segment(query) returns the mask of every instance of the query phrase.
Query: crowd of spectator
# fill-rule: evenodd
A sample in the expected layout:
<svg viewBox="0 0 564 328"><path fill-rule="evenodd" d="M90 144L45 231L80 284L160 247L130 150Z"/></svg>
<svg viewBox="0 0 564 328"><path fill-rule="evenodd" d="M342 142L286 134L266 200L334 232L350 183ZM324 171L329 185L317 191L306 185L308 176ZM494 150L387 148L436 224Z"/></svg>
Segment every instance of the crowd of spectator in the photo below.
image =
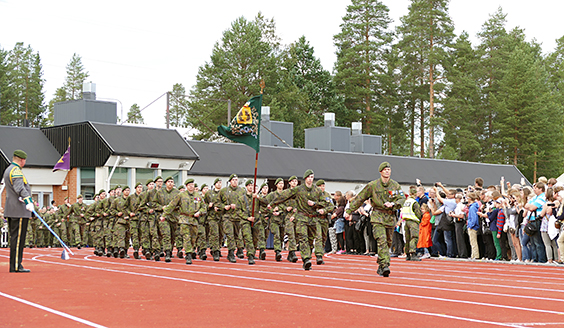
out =
<svg viewBox="0 0 564 328"><path fill-rule="evenodd" d="M532 187L509 183L502 180L500 185L483 187L483 179L476 177L474 185L463 189L448 189L439 182L427 189L420 184L411 187L411 195L418 203L421 214L417 247L417 254L419 258L441 257L474 260L484 260L564 264L564 235L564 224L559 224L564 218L564 185L558 184L556 180L541 177ZM343 214L354 194L351 190L342 195L340 191L335 193L334 200L336 208L331 217L330 237L326 247L326 252L340 254L357 254L372 255L377 254L376 244L372 235L370 220L370 201L358 210L347 220ZM392 257L405 257L405 220L401 220L401 211L398 211L390 252Z"/></svg>

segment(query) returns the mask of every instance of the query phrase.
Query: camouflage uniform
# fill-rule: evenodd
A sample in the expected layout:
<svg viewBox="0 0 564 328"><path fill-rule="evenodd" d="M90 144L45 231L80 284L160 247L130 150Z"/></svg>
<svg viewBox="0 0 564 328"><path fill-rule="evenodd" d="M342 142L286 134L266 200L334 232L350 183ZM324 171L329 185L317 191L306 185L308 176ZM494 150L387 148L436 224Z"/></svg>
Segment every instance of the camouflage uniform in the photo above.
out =
<svg viewBox="0 0 564 328"><path fill-rule="evenodd" d="M219 228L221 223L221 219L223 215L223 209L220 205L220 201L219 196L221 189L217 190L213 186L206 194L203 199L208 206L207 213L207 221L209 229L208 239L209 245L213 255L215 251L220 251L220 243ZM210 204L212 205L210 208Z"/></svg>
<svg viewBox="0 0 564 328"><path fill-rule="evenodd" d="M107 238L106 231L108 225L107 221L109 220L109 208L111 204L109 197L106 196L104 199L100 199L94 208L94 212L97 218L95 221L96 227L95 229L96 241L94 242L95 246L99 247L99 252L104 253L104 249L110 247L109 242Z"/></svg>
<svg viewBox="0 0 564 328"><path fill-rule="evenodd" d="M270 223L270 230L273 235L273 245L275 252L280 252L282 249L282 245L284 233L284 226L286 214L280 206L279 211L275 211L276 207L268 211ZM269 193L265 200L270 203L277 199L282 191L274 191Z"/></svg>
<svg viewBox="0 0 564 328"><path fill-rule="evenodd" d="M200 193L195 191L191 193L187 191L177 193L171 201L163 210L163 215L168 220L178 220L178 224L183 237L183 245L176 245L180 248L184 247L187 259L188 262L194 250L195 245L198 235L198 216L205 215L206 211L206 206L201 197ZM178 219L173 218L173 211L178 211Z"/></svg>
<svg viewBox="0 0 564 328"><path fill-rule="evenodd" d="M279 196L270 206L279 204L289 199L296 199L296 212L294 215L297 221L296 226L296 230L300 246L300 251L305 270L309 270L310 260L312 252L310 245L310 239L322 239L320 225L317 219L318 211L322 209L326 211L329 205L323 196L321 189L314 185L307 187L305 183L292 189L288 189L281 192ZM315 250L316 254L323 253L323 249ZM313 206L308 205L309 200L314 202ZM320 243L316 243L316 248L320 247Z"/></svg>
<svg viewBox="0 0 564 328"><path fill-rule="evenodd" d="M237 246L237 240L240 230L240 217L239 213L242 209L242 204L239 202L243 200L242 196L246 193L244 189L240 187L233 187L230 185L222 189L219 194L220 206L224 211L223 218L223 228L227 238L227 247L230 252L234 251ZM230 205L234 203L236 207L234 209L230 208L226 211L224 206Z"/></svg>
<svg viewBox="0 0 564 328"><path fill-rule="evenodd" d="M331 200L331 195L327 192L323 190L323 196L327 205L327 212L322 215L318 215L317 219L320 225L321 232L322 238L321 240L316 240L316 243L320 243L320 245L315 247L316 250L321 250L321 253L315 252L316 256L322 256L324 252L325 245L327 238L329 226L330 216L329 214L335 209L335 207Z"/></svg>
<svg viewBox="0 0 564 328"><path fill-rule="evenodd" d="M40 223L38 218L36 218L34 213L33 212L30 218L29 218L26 238L25 245L29 247L32 247L36 245L37 234L37 230L38 222Z"/></svg>
<svg viewBox="0 0 564 328"><path fill-rule="evenodd" d="M128 219L129 227L129 231L131 238L133 249L137 253L140 247L139 226L139 221L140 217L138 211L140 199L140 194L138 195L134 188L126 200L124 205L125 211L124 215L127 215Z"/></svg>
<svg viewBox="0 0 564 328"><path fill-rule="evenodd" d="M126 233L128 229L129 222L129 210L126 205L127 199L122 195L114 198L110 211L111 215L115 218L112 231L112 244L114 248L119 248L119 254L121 258L125 257L125 253L129 247L129 240L126 241ZM114 250L115 255L116 250Z"/></svg>
<svg viewBox="0 0 564 328"><path fill-rule="evenodd" d="M70 209L69 221L70 223L70 233L72 242L74 246L82 246L82 238L81 234L80 225L83 220L83 217L86 211L86 204L82 204L77 201L77 202L72 205Z"/></svg>
<svg viewBox="0 0 564 328"><path fill-rule="evenodd" d="M57 211L59 223L61 223L59 227L59 232L60 232L59 236L64 243L68 245L68 234L70 206L64 204L59 206L59 210Z"/></svg>
<svg viewBox="0 0 564 328"><path fill-rule="evenodd" d="M389 267L390 261L389 248L391 247L393 231L397 210L400 209L405 201L405 197L399 184L390 178L387 183L383 183L380 178L367 184L359 194L354 198L346 212L349 214L362 206L365 200L370 199L373 209L371 213L371 223L373 227L373 235L377 242L379 270ZM383 205L387 202L394 203L393 207L389 208Z"/></svg>
<svg viewBox="0 0 564 328"><path fill-rule="evenodd" d="M165 252L172 252L173 247L172 242L174 239L174 234L176 229L176 225L178 221L177 217L173 215L168 216L165 221L160 221L163 211L163 207L169 204L179 192L178 189L174 188L168 190L164 187L157 191L153 200L155 210L158 222L158 226L162 236L162 247Z"/></svg>
<svg viewBox="0 0 564 328"><path fill-rule="evenodd" d="M160 251L161 248L158 236L158 228L156 220L156 217L152 203L153 198L156 193L156 189L143 191L139 197L139 202L137 212L140 213L139 223L140 237L140 242L144 252L151 252L151 248L154 251Z"/></svg>
<svg viewBox="0 0 564 328"><path fill-rule="evenodd" d="M247 219L250 217L258 218L260 214L259 202L255 200L254 209L253 213L253 194L245 191L245 194L241 196L240 203L243 206L241 211L239 211L240 227L242 237L245 247L247 251L247 257L254 258L256 250L253 240L252 227L252 223Z"/></svg>
<svg viewBox="0 0 564 328"><path fill-rule="evenodd" d="M293 199L289 199L283 203L278 205L279 208L286 213L285 227L284 225L285 232L288 237L288 251L293 252L297 251L297 246L296 231L297 223L295 215L296 211L296 201ZM290 258L287 259L291 260Z"/></svg>
<svg viewBox="0 0 564 328"><path fill-rule="evenodd" d="M401 210L402 218L405 223L404 231L405 241L405 253L408 257L408 260L411 260L414 255L416 251L419 234L419 225L422 215L419 204L414 198L410 196L405 202Z"/></svg>

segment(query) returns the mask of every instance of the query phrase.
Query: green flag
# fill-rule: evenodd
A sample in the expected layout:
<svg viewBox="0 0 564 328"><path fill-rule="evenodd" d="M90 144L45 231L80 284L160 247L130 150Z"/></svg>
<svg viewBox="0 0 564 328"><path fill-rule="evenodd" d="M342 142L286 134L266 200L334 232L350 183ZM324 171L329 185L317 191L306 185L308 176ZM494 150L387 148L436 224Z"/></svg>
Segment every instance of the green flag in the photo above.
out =
<svg viewBox="0 0 564 328"><path fill-rule="evenodd" d="M236 142L245 144L253 148L258 153L260 150L260 129L261 119L262 95L252 97L245 105L244 105L233 119L228 127L222 125L218 126L218 133Z"/></svg>

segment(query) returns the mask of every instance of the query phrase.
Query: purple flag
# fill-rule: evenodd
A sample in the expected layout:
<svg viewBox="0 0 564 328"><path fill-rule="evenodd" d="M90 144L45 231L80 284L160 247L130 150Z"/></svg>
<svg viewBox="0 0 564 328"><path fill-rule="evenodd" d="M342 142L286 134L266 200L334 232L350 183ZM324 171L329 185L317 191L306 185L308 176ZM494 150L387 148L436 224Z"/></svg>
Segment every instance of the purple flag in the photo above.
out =
<svg viewBox="0 0 564 328"><path fill-rule="evenodd" d="M70 144L66 151L63 155L54 166L53 171L54 172L58 170L70 170Z"/></svg>

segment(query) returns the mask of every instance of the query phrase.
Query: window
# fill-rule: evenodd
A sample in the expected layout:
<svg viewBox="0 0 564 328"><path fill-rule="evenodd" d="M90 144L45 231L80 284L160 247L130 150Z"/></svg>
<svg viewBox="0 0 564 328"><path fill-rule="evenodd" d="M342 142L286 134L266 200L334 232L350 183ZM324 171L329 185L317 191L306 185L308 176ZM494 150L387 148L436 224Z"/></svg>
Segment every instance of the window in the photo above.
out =
<svg viewBox="0 0 564 328"><path fill-rule="evenodd" d="M142 169L138 168L137 170L136 168L136 178L135 185L139 182L145 185L146 181L150 179L154 180L155 176L155 170L151 169ZM135 186L129 186L133 188Z"/></svg>
<svg viewBox="0 0 564 328"><path fill-rule="evenodd" d="M117 167L114 172L111 179L110 183L110 187L112 188L118 185L120 185L123 189L123 187L128 185L128 176L129 170L130 169L126 168Z"/></svg>
<svg viewBox="0 0 564 328"><path fill-rule="evenodd" d="M96 194L95 187L95 168L91 167L84 167L80 169L80 192L85 200L92 200L94 197L95 192Z"/></svg>

